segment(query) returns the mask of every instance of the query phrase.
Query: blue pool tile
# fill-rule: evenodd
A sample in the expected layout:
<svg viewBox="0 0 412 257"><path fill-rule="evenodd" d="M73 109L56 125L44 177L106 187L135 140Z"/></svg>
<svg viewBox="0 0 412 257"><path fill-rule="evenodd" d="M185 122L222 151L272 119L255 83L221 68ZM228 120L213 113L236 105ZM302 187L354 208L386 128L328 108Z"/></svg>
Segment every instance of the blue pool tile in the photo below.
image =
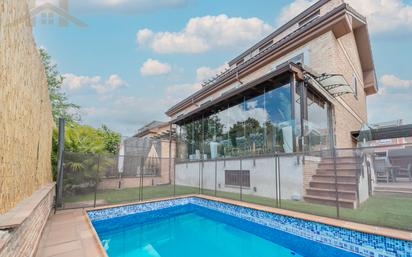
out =
<svg viewBox="0 0 412 257"><path fill-rule="evenodd" d="M378 257L411 257L412 251L412 242L375 235L327 225L295 218L262 211L241 206L214 201L196 197L183 198L138 204L129 205L98 210L88 211L88 215L93 223L104 220L169 208L178 206L195 205L229 215L255 224L274 229L294 235L319 243L331 246L364 256Z"/></svg>

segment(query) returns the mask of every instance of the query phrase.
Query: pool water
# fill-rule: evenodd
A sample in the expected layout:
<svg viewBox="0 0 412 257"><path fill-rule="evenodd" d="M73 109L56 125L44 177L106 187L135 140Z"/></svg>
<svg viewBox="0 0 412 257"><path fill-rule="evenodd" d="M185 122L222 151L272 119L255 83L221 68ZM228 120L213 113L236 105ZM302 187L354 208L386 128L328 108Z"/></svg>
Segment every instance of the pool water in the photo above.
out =
<svg viewBox="0 0 412 257"><path fill-rule="evenodd" d="M307 240L293 235L272 229L210 209L190 204L184 206L170 207L165 209L96 221L93 224L109 257L206 257L263 257L267 256L276 257L295 257L304 256L308 257L333 256L358 256L344 251Z"/></svg>

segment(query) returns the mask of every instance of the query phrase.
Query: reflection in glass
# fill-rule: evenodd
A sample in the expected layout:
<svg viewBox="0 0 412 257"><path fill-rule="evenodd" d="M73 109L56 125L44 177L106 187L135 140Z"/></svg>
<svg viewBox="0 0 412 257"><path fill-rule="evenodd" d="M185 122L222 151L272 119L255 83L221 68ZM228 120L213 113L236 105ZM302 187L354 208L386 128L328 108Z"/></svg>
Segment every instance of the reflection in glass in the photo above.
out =
<svg viewBox="0 0 412 257"><path fill-rule="evenodd" d="M235 105L229 105L208 116L204 116L200 119L189 122L180 126L178 138L178 155L180 158L193 160L206 159L212 159L222 157L235 157L249 155L255 155L272 152L293 152L294 146L295 123L293 119L292 110L292 106L291 85L288 83L277 88L265 88L263 84L259 89L261 94L257 96L244 97L242 102ZM296 112L300 110L300 108L295 107ZM298 102L294 104L298 107Z"/></svg>
<svg viewBox="0 0 412 257"><path fill-rule="evenodd" d="M269 116L269 120L266 124L267 133L268 139L268 150L275 152L293 152L294 147L293 144L294 140L293 139L294 122L292 120L291 96L290 83L279 88L270 91L266 93L266 109Z"/></svg>
<svg viewBox="0 0 412 257"><path fill-rule="evenodd" d="M307 151L318 151L328 149L330 145L329 126L328 127L329 119L328 121L329 113L329 107L328 103L319 96L309 91L307 93L307 103L308 121L307 121L305 134L307 142Z"/></svg>

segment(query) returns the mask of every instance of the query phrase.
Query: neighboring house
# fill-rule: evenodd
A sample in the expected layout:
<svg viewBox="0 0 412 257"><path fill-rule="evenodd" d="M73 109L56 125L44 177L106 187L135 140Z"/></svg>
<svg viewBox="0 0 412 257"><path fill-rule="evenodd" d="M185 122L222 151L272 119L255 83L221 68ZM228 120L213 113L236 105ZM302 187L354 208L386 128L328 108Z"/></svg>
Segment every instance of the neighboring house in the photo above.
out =
<svg viewBox="0 0 412 257"><path fill-rule="evenodd" d="M247 162L248 158L261 157L262 166L259 174L266 172L273 172L273 157L263 158L274 153L284 153L305 152L317 156L314 152L333 148L355 148L357 142L351 137L351 131L358 130L367 122L366 97L377 93L378 89L366 19L342 0L320 0L287 23L229 62L229 68L224 72L203 85L201 89L169 109L166 113L176 125L177 143L177 159L182 162L188 161L192 164L199 160L206 161L222 158L234 161L233 167L239 168L238 159L244 159L243 169L251 171L249 183L253 184L252 171L257 171L255 162ZM310 186L309 180L315 181L313 171L299 170L292 159L282 167L292 166L282 184L284 188L282 198L291 199L312 198L316 200L321 187ZM177 181L182 183L189 172L190 164L176 164ZM273 197L273 194L265 194L261 184L256 182L255 186L250 185L250 193ZM367 198L359 196L357 190L350 188L356 196L350 196L349 206L356 205L356 200ZM225 161L224 169L227 174L230 161Z"/></svg>
<svg viewBox="0 0 412 257"><path fill-rule="evenodd" d="M138 130L136 134L132 137L141 138L158 138L169 139L171 126L169 122L156 121L152 121ZM174 132L174 130L175 126L172 127L172 132Z"/></svg>
<svg viewBox="0 0 412 257"><path fill-rule="evenodd" d="M99 189L120 188L135 187L142 183L147 186L171 183L171 172L173 174L175 150L175 132L168 122L153 121L143 127L132 137L127 138L122 141L118 157L117 168L110 178L106 179L99 184ZM121 182L119 184L119 177Z"/></svg>

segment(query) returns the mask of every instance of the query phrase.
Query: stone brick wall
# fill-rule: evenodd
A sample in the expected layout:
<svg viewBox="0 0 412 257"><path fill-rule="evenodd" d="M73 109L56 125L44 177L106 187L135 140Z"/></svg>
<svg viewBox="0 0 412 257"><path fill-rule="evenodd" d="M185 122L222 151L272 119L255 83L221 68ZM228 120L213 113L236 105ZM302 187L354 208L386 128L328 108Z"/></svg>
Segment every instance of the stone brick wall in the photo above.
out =
<svg viewBox="0 0 412 257"><path fill-rule="evenodd" d="M1 87L0 94L0 214L5 213L12 208L19 202L28 197L39 188L51 182L51 166L50 159L53 122L51 112L51 105L49 99L45 74L36 45L33 38L27 0L0 0L0 83Z"/></svg>
<svg viewBox="0 0 412 257"><path fill-rule="evenodd" d="M0 257L29 257L34 256L42 231L52 208L54 196L54 185L52 182L34 194L28 199L18 204L16 212L20 215L28 214L24 221L16 227L6 230L0 230ZM11 220L5 222L13 222L11 221L17 217L11 217Z"/></svg>
<svg viewBox="0 0 412 257"><path fill-rule="evenodd" d="M354 143L351 138L350 132L360 129L363 123L367 123L367 116L366 95L364 91L362 71L356 45L355 39L352 32L338 39L337 40L332 32L328 32L312 41L308 44L310 53L310 67L319 73L342 74L347 82L351 85L353 84L353 74L359 74L358 79L358 94L356 97L352 94L348 94L337 98L338 102L334 107L334 129L336 140L336 146L340 148L355 147Z"/></svg>

